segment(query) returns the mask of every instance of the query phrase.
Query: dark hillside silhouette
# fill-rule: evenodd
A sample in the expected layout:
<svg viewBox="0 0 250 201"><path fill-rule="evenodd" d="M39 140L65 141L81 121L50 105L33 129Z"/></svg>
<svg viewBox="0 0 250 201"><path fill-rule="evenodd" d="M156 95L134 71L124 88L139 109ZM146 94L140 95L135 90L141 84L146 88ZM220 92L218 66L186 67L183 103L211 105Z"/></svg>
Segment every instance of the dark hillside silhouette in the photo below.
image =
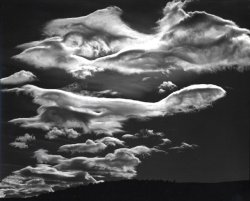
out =
<svg viewBox="0 0 250 201"><path fill-rule="evenodd" d="M150 181L146 180L142 181L136 180L125 180L123 181L116 181L77 187L65 190L57 191L53 193L43 194L37 197L26 198L25 201L37 200L42 201L60 201L64 200L73 201L78 201L82 200L87 201L149 201L157 201L161 200L168 201L250 201L249 188L249 181L215 183L211 184L205 183L179 183L163 181ZM14 201L23 199L8 198L2 200Z"/></svg>

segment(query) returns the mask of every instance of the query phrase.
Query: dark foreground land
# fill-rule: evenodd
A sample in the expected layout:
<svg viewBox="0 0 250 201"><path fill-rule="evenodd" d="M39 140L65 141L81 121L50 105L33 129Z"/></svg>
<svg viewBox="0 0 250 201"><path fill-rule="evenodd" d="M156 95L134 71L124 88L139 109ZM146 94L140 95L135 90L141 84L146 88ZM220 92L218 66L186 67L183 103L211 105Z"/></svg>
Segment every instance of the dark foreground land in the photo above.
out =
<svg viewBox="0 0 250 201"><path fill-rule="evenodd" d="M41 195L37 197L27 198L25 200L29 201L33 200L56 201L66 200L69 201L78 201L82 200L87 201L149 201L157 201L161 200L168 201L250 201L249 181L231 182L209 184L203 183L179 183L160 181L143 181L131 180L129 181L118 181L95 184L68 189ZM11 198L2 200L14 201L23 199L18 199Z"/></svg>

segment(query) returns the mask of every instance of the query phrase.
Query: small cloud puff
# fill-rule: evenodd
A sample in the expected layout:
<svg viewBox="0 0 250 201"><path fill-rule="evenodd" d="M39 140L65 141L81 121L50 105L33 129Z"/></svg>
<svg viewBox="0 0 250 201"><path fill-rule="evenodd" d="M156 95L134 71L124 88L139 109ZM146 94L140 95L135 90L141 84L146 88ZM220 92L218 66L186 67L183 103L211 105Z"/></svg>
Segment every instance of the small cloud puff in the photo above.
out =
<svg viewBox="0 0 250 201"><path fill-rule="evenodd" d="M28 144L36 139L35 136L31 135L27 133L23 136L20 136L16 138L14 142L10 143L10 146L12 146L16 148L23 149L27 149L29 147Z"/></svg>
<svg viewBox="0 0 250 201"><path fill-rule="evenodd" d="M183 142L182 142L180 146L177 146L169 148L169 150L174 150L178 152L183 152L189 150L194 150L198 148L199 146L195 144L190 144Z"/></svg>
<svg viewBox="0 0 250 201"><path fill-rule="evenodd" d="M50 139L56 139L60 137L65 137L75 139L79 137L80 135L80 133L79 133L73 129L72 128L68 129L67 128L63 129L58 129L57 127L53 127L50 131L49 130L45 136L45 138Z"/></svg>
<svg viewBox="0 0 250 201"><path fill-rule="evenodd" d="M165 81L158 87L159 91L160 94L164 93L168 90L172 91L173 90L177 88L177 87L173 82L169 81Z"/></svg>

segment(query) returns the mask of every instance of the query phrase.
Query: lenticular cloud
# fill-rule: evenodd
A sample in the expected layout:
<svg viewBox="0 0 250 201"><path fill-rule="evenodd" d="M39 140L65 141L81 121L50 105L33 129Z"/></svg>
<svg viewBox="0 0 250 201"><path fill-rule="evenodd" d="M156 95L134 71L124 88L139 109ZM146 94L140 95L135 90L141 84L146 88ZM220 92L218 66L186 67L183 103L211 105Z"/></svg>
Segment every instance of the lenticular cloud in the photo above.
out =
<svg viewBox="0 0 250 201"><path fill-rule="evenodd" d="M33 85L27 85L1 90L7 93L14 92L19 94L18 99L27 94L37 106L37 110L32 112L32 116L21 115L9 120L10 123L29 129L34 128L40 130L40 136L35 136L31 133L18 138L9 145L13 147L29 150L33 153L32 159L37 163L32 166L28 166L15 171L0 183L0 197L27 197L83 184L96 183L116 178L129 179L136 177L137 173L137 166L142 163L148 157L157 154L173 154L190 150L195 151L198 145L183 143L179 146L175 146L163 130L156 131L145 128L131 133L127 130L126 124L131 120L150 121L156 118L165 118L180 113L197 112L213 105L218 100L226 96L226 92L222 87L211 84L196 84L179 88L179 84L170 79L174 71L189 72L214 72L233 67L237 70L249 69L250 59L250 30L238 27L234 22L201 11L187 12L183 9L188 2L174 1L168 3L163 10L163 18L159 19L153 33L149 34L140 33L121 20L122 10L116 7L101 9L82 17L52 20L45 25L43 31L44 39L23 44L18 46L22 52L12 58L19 62L26 63L31 71L37 68L47 73L49 69L54 68L61 69L73 78L73 83L58 89L50 85L50 80L43 76L48 86L48 89ZM21 85L35 80L36 76L26 71L21 71L0 81L2 85ZM157 100L150 102L146 101L142 98L153 93ZM37 140L41 138L50 145L41 145L32 146ZM49 76L59 76L55 73ZM55 145L53 150L51 144Z"/></svg>
<svg viewBox="0 0 250 201"><path fill-rule="evenodd" d="M85 133L92 132L111 134L117 132L122 131L122 123L131 118L146 119L144 118L162 117L182 112L184 113L199 110L205 108L210 105L215 101L225 96L226 92L220 87L213 85L208 85L203 84L199 85L193 85L174 92L165 98L157 102L153 103L117 98L103 98L84 96L60 90L50 89L44 89L30 85L26 85L20 88L12 89L8 91L23 92L29 94L33 97L33 102L42 106L37 109L38 115L34 117L13 119L9 122L15 123L27 128L40 128L46 130L52 129L53 127L72 128L82 128Z"/></svg>

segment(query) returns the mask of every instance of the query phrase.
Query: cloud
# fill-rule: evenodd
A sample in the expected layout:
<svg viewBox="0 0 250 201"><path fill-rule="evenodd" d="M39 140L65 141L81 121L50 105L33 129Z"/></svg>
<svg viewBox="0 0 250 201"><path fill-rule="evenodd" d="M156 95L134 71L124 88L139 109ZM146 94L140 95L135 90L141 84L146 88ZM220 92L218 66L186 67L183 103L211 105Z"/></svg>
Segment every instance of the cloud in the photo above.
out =
<svg viewBox="0 0 250 201"><path fill-rule="evenodd" d="M136 139L138 138L134 135L130 134L125 134L121 137L124 139Z"/></svg>
<svg viewBox="0 0 250 201"><path fill-rule="evenodd" d="M93 175L101 175L107 177L130 178L136 176L136 172L135 167L141 162L133 153L126 151L128 150L122 150L118 149L113 152L108 154L104 157L97 157L93 158L81 157L76 157L69 159L61 161L58 165L55 166L56 169L61 170L84 170L88 171Z"/></svg>
<svg viewBox="0 0 250 201"><path fill-rule="evenodd" d="M40 149L34 152L34 157L37 161L39 163L43 163L56 164L65 159L66 158L60 155L54 155L48 154L48 151L44 149Z"/></svg>
<svg viewBox="0 0 250 201"><path fill-rule="evenodd" d="M159 93L165 93L166 90L173 90L177 88L177 87L173 82L169 81L165 81L157 88L159 89Z"/></svg>
<svg viewBox="0 0 250 201"><path fill-rule="evenodd" d="M71 152L72 154L75 153L99 153L103 151L109 146L118 146L116 145L124 146L124 141L122 141L116 138L112 137L103 137L105 138L98 139L94 141L89 139L84 143L79 143L63 145L64 146L59 147L58 151L61 152Z"/></svg>
<svg viewBox="0 0 250 201"><path fill-rule="evenodd" d="M138 146L130 149L126 148L115 149L114 153L110 153L103 157L95 157L91 158L87 157L80 157L66 158L59 155L52 155L48 154L46 150L39 150L35 152L35 156L39 163L45 163L49 165L53 164L55 169L61 171L65 172L72 171L86 171L95 177L96 175L101 176L107 177L130 178L135 177L136 173L135 167L141 162L135 155L148 155L155 149L151 149L144 146ZM45 165L41 167L46 167Z"/></svg>
<svg viewBox="0 0 250 201"><path fill-rule="evenodd" d="M31 135L27 133L23 136L20 136L16 138L14 142L10 143L10 147L11 146L22 149L27 149L29 147L28 144L36 139L35 136Z"/></svg>
<svg viewBox="0 0 250 201"><path fill-rule="evenodd" d="M0 185L1 190L3 195L2 197L10 198L13 197L28 197L43 193L52 192L55 190L62 189L74 186L85 184L94 183L98 183L93 177L86 172L82 171L61 171L54 168L48 165L40 164L35 167L28 166L22 169L13 172L13 174L3 179Z"/></svg>
<svg viewBox="0 0 250 201"><path fill-rule="evenodd" d="M36 76L32 73L31 72L22 70L22 71L17 72L7 77L3 78L0 79L0 84L3 85L16 85L30 83L35 81L38 80Z"/></svg>
<svg viewBox="0 0 250 201"><path fill-rule="evenodd" d="M152 152L159 152L166 153L165 151L157 149L158 148L149 148L143 145L141 145L131 148L120 148L119 151L123 151L125 152L134 154L136 156L147 156L151 155Z"/></svg>
<svg viewBox="0 0 250 201"><path fill-rule="evenodd" d="M225 96L226 92L220 87L213 85L201 84L199 85L192 85L190 86L174 92L164 99L159 102L159 105L161 105L166 108L167 112L165 112L169 115L179 113L185 113L203 109L209 106L215 101Z"/></svg>
<svg viewBox="0 0 250 201"><path fill-rule="evenodd" d="M124 144L125 142L116 138L112 137L106 137L99 139L95 140L95 142L98 142L103 143L108 146L118 146L116 145L124 146Z"/></svg>
<svg viewBox="0 0 250 201"><path fill-rule="evenodd" d="M28 147L28 145L24 142L19 142L15 141L9 144L9 145L16 148L23 149L27 149Z"/></svg>
<svg viewBox="0 0 250 201"><path fill-rule="evenodd" d="M183 152L184 151L197 149L199 146L195 144L190 144L183 142L182 142L180 146L177 146L169 148L169 150L174 150L178 152Z"/></svg>
<svg viewBox="0 0 250 201"><path fill-rule="evenodd" d="M2 197L0 198L3 198L24 197L34 196L38 194L44 193L53 192L53 190L50 185L45 184L44 180L41 178L27 178L22 176L18 174L12 174L1 181L0 185Z"/></svg>
<svg viewBox="0 0 250 201"><path fill-rule="evenodd" d="M162 146L163 146L171 144L173 142L171 140L167 138L163 138L162 140L163 142L159 145Z"/></svg>
<svg viewBox="0 0 250 201"><path fill-rule="evenodd" d="M106 149L107 147L107 145L101 142L95 142L89 139L84 143L80 143L72 144L62 145L64 146L59 147L58 151L61 152L71 152L72 154L75 153L99 153Z"/></svg>
<svg viewBox="0 0 250 201"><path fill-rule="evenodd" d="M121 9L115 7L111 7L97 11L87 16L76 18L58 19L52 21L45 26L44 32L49 38L39 42L32 42L31 45L23 45L28 48L16 58L40 67L55 67L66 68L69 72L78 77L80 72L82 78L97 72L107 69L127 74L139 73L168 72L168 68L173 68L198 71L218 70L231 67L237 64L239 69L244 66L248 66L250 51L250 45L249 30L243 28L239 28L234 22L203 12L196 11L192 12L184 12L183 7L189 1L174 1L168 3L164 9L163 14L163 18L158 21L157 31L151 34L145 35L129 28L120 18L121 13ZM59 37L50 37L55 35Z"/></svg>
<svg viewBox="0 0 250 201"><path fill-rule="evenodd" d="M23 176L28 177L35 176L39 176L43 178L45 180L52 180L69 181L73 181L84 182L84 181L88 175L88 173L80 171L68 171L66 172L60 171L54 168L44 164L41 164L36 167L34 167L28 166L20 170L14 172L14 174L22 175ZM93 178L93 182L95 181Z"/></svg>
<svg viewBox="0 0 250 201"><path fill-rule="evenodd" d="M33 67L45 70L49 68L60 68L73 77L75 81L81 83L84 81L84 90L94 90L98 96L116 96L118 94L128 98L138 99L144 97L145 94L154 91L163 81L170 82L169 78L176 69L184 75L187 71L196 72L213 72L233 68L241 71L245 69L249 69L250 55L250 30L239 27L233 22L214 15L199 11L187 12L183 9L189 1L174 1L168 3L164 9L162 19L158 20L158 25L155 29L155 33L147 34L140 33L130 28L120 17L122 13L121 9L115 7L111 7L97 11L86 16L74 18L59 19L53 20L44 27L44 33L48 37L40 41L34 41L20 46L24 51L13 57L17 60L28 64ZM159 93L163 93L167 89L159 88ZM175 83L182 81L175 77ZM173 89L175 85L169 85L169 89ZM152 78L144 80L142 78Z"/></svg>
<svg viewBox="0 0 250 201"><path fill-rule="evenodd" d="M58 129L57 127L53 127L45 136L45 138L50 139L56 139L60 137L65 137L69 138L74 139L78 138L80 135L80 133L79 133L73 129Z"/></svg>
<svg viewBox="0 0 250 201"><path fill-rule="evenodd" d="M225 96L226 92L220 87L213 85L199 84L201 85L193 85L172 93L167 97L158 102L152 103L126 99L116 98L103 98L83 96L60 90L48 89L44 89L30 85L26 85L22 87L9 90L7 91L24 92L31 95L34 99L33 102L41 105L41 107L37 110L38 114L37 116L28 118L21 118L12 120L9 122L21 124L24 127L33 127L48 130L54 127L69 128L83 128L85 132L107 133L110 134L122 131L122 123L132 117L141 119L146 118L151 118L159 116L174 115L172 114L183 112L190 112L206 108L207 107L217 100Z"/></svg>
<svg viewBox="0 0 250 201"><path fill-rule="evenodd" d="M137 134L136 132L135 137L140 138L148 138L157 136L159 137L163 137L164 135L164 133L160 132L155 132L154 130L148 129L141 129Z"/></svg>
<svg viewBox="0 0 250 201"><path fill-rule="evenodd" d="M30 142L35 140L36 139L35 136L31 135L27 133L23 136L20 136L16 138L16 141L23 142Z"/></svg>

